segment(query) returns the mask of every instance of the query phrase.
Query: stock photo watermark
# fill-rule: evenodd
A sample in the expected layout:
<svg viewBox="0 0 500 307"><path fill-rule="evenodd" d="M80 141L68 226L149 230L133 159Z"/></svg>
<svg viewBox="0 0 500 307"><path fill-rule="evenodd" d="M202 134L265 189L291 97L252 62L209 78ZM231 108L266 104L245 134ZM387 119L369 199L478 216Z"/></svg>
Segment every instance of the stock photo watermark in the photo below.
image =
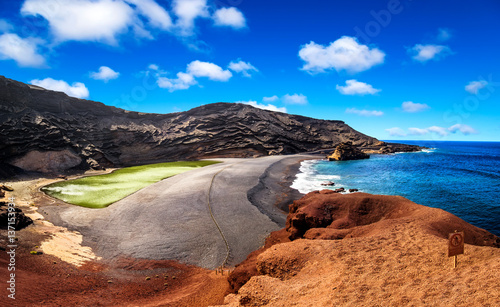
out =
<svg viewBox="0 0 500 307"><path fill-rule="evenodd" d="M399 1L401 0L389 0L387 3L386 8L378 11L372 10L370 12L372 19L365 24L363 28L357 26L353 28L358 41L364 44L369 44L373 38L377 37L381 33L383 29L389 26L394 16L398 15L404 11L405 3L413 0Z"/></svg>
<svg viewBox="0 0 500 307"><path fill-rule="evenodd" d="M497 87L500 87L500 82L494 82L492 74L490 74L487 81L483 76L479 76L479 81L477 81L485 86L477 89L476 93L468 95L461 103L454 104L452 109L448 109L443 115L443 118L446 123L460 124L466 119L470 117L473 112L479 109L481 103L489 99L496 90Z"/></svg>
<svg viewBox="0 0 500 307"><path fill-rule="evenodd" d="M16 232L15 227L16 223L15 198L10 196L8 204L8 230L7 237L8 243L7 247L6 252L8 256L8 271L9 273L7 282L8 298L15 299L16 293L16 277L15 273L16 269L16 251L17 247L16 240Z"/></svg>

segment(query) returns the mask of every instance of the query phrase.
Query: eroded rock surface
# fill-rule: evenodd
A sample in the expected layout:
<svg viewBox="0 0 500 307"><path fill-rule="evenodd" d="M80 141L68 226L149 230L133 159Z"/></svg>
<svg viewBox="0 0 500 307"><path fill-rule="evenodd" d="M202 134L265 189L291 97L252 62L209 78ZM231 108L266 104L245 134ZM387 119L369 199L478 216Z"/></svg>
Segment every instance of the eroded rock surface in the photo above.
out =
<svg viewBox="0 0 500 307"><path fill-rule="evenodd" d="M224 306L286 306L377 305L398 305L403 302L425 305L438 301L444 305L489 303L493 304L500 301L500 297L491 284L500 273L500 238L482 229L478 228L443 210L419 205L399 196L372 195L364 193L340 194L325 190L310 193L291 204L286 228L271 234L263 248L251 254L244 262L237 266L228 279L235 294L227 295ZM446 254L448 234L456 230L465 232L466 253L461 260L463 268L454 272ZM453 281L454 287L446 286ZM466 287L469 292L461 291Z"/></svg>
<svg viewBox="0 0 500 307"><path fill-rule="evenodd" d="M152 114L133 112L105 105L101 103L69 97L63 93L36 88L0 76L0 161L40 171L54 170L53 163L51 167L26 163L31 154L42 155L46 158L52 156L65 161L60 167L82 169L132 165L170 160L193 159L204 157L246 157L296 153L330 148L339 143L349 141L358 146L367 146L377 143L376 139L358 132L341 121L316 119L259 109L244 104L218 103L203 106L184 112L165 114ZM77 156L81 162L75 165L77 161Z"/></svg>
<svg viewBox="0 0 500 307"><path fill-rule="evenodd" d="M353 160L368 159L370 156L359 149L358 146L353 145L351 142L345 142L347 143L342 143L337 146L333 154L327 157L329 161L340 161Z"/></svg>

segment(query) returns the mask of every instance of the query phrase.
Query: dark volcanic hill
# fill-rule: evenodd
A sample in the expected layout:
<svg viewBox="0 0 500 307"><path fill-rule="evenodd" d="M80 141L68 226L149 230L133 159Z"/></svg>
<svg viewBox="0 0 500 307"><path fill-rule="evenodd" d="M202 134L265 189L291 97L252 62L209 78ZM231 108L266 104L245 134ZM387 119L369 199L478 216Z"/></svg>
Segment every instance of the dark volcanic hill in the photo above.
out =
<svg viewBox="0 0 500 307"><path fill-rule="evenodd" d="M371 146L379 141L353 129L341 121L321 120L300 116L268 111L242 104L226 103L209 104L184 112L165 114L152 114L127 111L92 101L69 97L65 94L18 82L0 76L0 162L3 168L14 166L30 171L58 172L70 169L83 169L140 164L153 162L219 156L242 157L281 154L289 154L331 148L341 142L347 141L359 146Z"/></svg>

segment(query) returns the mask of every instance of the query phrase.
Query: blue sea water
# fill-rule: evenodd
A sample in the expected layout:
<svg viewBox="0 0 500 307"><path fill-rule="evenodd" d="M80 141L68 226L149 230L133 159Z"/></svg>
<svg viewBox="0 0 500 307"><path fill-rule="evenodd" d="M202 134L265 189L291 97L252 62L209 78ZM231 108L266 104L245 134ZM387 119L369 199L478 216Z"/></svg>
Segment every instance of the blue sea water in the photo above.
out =
<svg viewBox="0 0 500 307"><path fill-rule="evenodd" d="M335 186L329 188L333 189L341 187L348 189L356 188L360 191L374 194L401 195L419 204L443 209L478 227L485 229L500 236L500 142L453 142L419 141L399 141L401 143L425 146L431 149L416 153L401 153L390 155L371 155L370 159L351 161L331 162L324 160L308 160L303 162L292 187L303 193L326 188L320 184L326 181L335 182Z"/></svg>

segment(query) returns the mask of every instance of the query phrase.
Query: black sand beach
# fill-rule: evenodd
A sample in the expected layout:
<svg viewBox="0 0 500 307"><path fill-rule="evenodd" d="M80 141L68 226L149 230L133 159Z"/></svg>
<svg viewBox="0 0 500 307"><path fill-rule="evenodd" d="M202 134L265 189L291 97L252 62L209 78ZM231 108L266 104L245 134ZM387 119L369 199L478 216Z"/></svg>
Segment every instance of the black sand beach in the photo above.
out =
<svg viewBox="0 0 500 307"><path fill-rule="evenodd" d="M289 156L275 156L253 159L221 159L222 163L187 172L158 182L131 195L104 209L92 209L74 206L57 201L57 205L44 207L42 214L53 223L82 233L84 239L83 244L92 247L95 253L106 261L115 259L121 256L145 259L174 259L185 263L213 269L221 265L227 254L227 248L211 216L207 205L208 195L211 184L210 202L213 216L219 225L229 246L230 256L227 265L232 266L244 260L247 255L261 246L269 233L283 227L286 219L286 212L278 208L285 209L293 199L299 198L301 194L289 187L293 180L302 160L320 158L315 155L291 155Z"/></svg>

